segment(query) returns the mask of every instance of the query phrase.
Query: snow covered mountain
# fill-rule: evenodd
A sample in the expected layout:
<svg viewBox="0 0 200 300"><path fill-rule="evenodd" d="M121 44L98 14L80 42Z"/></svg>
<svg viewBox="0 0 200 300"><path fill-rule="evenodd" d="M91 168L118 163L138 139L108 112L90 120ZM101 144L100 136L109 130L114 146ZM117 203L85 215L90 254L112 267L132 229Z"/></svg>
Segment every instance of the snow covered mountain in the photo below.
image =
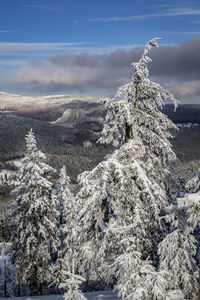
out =
<svg viewBox="0 0 200 300"><path fill-rule="evenodd" d="M4 93L0 92L0 166L2 169L7 168L13 169L12 165L8 165L12 161L23 156L25 149L25 142L24 138L31 127L36 135L39 146L47 155L53 166L58 169L65 163L70 175L75 179L77 174L87 169L94 167L108 152L108 147L96 143L102 127L103 121L104 109L102 104L98 103L96 98L84 96L70 96L66 95L37 97L28 97Z"/></svg>
<svg viewBox="0 0 200 300"><path fill-rule="evenodd" d="M3 113L7 112L12 114L50 122L61 125L72 127L77 123L85 122L89 121L94 123L97 122L102 123L104 115L104 106L98 102L99 99L94 97L77 95L62 95L40 96L24 96L0 92L0 112ZM173 105L166 105L164 108L164 112L174 123L188 123L188 122L200 124L200 105L180 105L174 113Z"/></svg>
<svg viewBox="0 0 200 300"><path fill-rule="evenodd" d="M105 109L96 97L68 95L39 96L35 97L17 95L0 92L0 165L1 169L9 168L14 169L10 162L18 158L22 157L25 150L25 142L24 138L28 131L32 128L36 135L40 147L47 155L49 159L49 163L56 168L60 168L65 164L71 176L75 179L78 174L85 170L90 169L96 165L111 150L111 146L96 144L101 132L105 114ZM200 149L200 127L196 126L194 128L182 126L173 142L176 151L181 159L185 161L189 161L200 158L199 147ZM164 112L176 123L183 123L200 124L200 105L181 105L175 113L172 106L168 105L164 108Z"/></svg>
<svg viewBox="0 0 200 300"><path fill-rule="evenodd" d="M70 126L74 126L76 122L86 121L89 120L94 122L98 121L102 122L103 121L101 112L103 108L101 104L97 103L98 100L96 98L87 96L76 96L62 95L46 96L34 97L22 96L13 94L9 94L0 92L0 112L5 112L40 120L51 122L55 124L60 124Z"/></svg>

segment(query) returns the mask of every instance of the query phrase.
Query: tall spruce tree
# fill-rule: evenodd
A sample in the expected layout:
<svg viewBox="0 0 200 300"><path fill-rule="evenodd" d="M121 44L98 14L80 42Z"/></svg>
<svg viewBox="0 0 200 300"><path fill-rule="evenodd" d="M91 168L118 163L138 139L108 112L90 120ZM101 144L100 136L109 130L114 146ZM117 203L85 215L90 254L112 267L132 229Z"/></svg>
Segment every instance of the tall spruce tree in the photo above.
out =
<svg viewBox="0 0 200 300"><path fill-rule="evenodd" d="M25 284L30 283L31 294L38 294L38 283L40 287L40 293L42 293L42 288L45 281L48 281L51 274L51 254L57 250L58 242L56 224L57 211L56 210L56 200L52 193L52 184L49 180L49 175L53 170L50 166L45 163L45 155L38 149L35 137L32 128L26 136L26 142L27 152L25 157L23 160L23 164L18 174L20 185L12 192L18 195L17 196L13 204L11 213L13 230L12 241L12 252L11 259L15 266L16 280L19 285L22 283Z"/></svg>
<svg viewBox="0 0 200 300"><path fill-rule="evenodd" d="M55 266L55 282L59 289L65 283L66 279L66 273L71 265L76 252L76 234L78 225L76 216L77 214L75 202L75 198L73 194L70 190L70 178L66 174L66 169L64 165L60 171L60 176L58 182L59 187L57 197L59 204L59 232L60 242L57 262Z"/></svg>
<svg viewBox="0 0 200 300"><path fill-rule="evenodd" d="M64 165L60 173L59 183L60 187L58 195L58 199L60 203L61 211L60 210L61 222L61 236L62 244L61 248L66 261L68 256L69 257L69 261L71 256L73 256L73 252L75 251L75 240L76 236L77 220L76 216L77 214L75 198L73 194L70 190L70 180L69 176L66 175L66 169Z"/></svg>
<svg viewBox="0 0 200 300"><path fill-rule="evenodd" d="M89 268L92 274L98 269L101 273L106 268L113 265L120 258L120 265L126 269L127 257L131 256L132 248L139 253L136 257L138 266L141 259L145 261L148 257L152 259L155 267L157 263L157 246L162 239L166 230L165 225L161 217L164 213L166 207L170 201L167 189L167 182L170 175L169 168L176 158L169 141L170 134L169 129L176 127L160 110L168 98L176 107L177 103L172 94L161 88L159 84L153 82L148 79L148 70L147 65L151 60L147 55L151 47L158 46L155 38L146 44L142 57L138 63L134 63L135 72L131 82L119 88L117 95L114 99L105 99L107 109L106 122L103 129L103 134L98 142L105 143L111 143L122 146L90 172L85 172L78 177L81 188L77 195L80 208L79 214L81 233L79 237L81 247L82 261L90 261L84 265ZM127 299L131 294L125 294L122 299ZM152 270L151 261L148 268ZM144 289L148 290L147 284ZM129 246L127 248L127 238Z"/></svg>

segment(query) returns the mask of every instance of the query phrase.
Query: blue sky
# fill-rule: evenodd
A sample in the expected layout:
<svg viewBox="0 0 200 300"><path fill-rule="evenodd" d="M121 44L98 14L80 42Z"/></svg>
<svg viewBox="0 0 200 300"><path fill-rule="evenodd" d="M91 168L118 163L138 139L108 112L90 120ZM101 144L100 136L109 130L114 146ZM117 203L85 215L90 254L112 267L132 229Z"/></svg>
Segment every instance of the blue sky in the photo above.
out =
<svg viewBox="0 0 200 300"><path fill-rule="evenodd" d="M129 63L132 54L133 60L138 57L139 53L146 42L153 37L162 37L160 44L161 51L154 55L156 60L157 55L163 57L163 62L159 57L160 69L170 64L168 54L171 50L173 59L178 56L182 57L177 66L181 71L174 75L169 72L161 75L156 75L159 67L155 65L152 69L152 76L170 89L185 102L190 101L198 103L199 95L198 88L200 75L198 79L198 70L190 70L189 79L183 78L182 72L187 72L187 64L184 71L182 71L185 59L191 60L191 56L200 39L200 1L194 0L187 1L137 0L22 0L0 0L0 90L25 94L79 93L99 95L108 95L113 94L118 85L125 83L131 75L130 64L122 66L122 62ZM198 53L194 52L198 61L196 67L200 64ZM115 78L106 78L106 74ZM114 74L109 67L115 69ZM181 91L181 84L185 86ZM116 63L113 67L112 60ZM187 87L191 91L186 91Z"/></svg>
<svg viewBox="0 0 200 300"><path fill-rule="evenodd" d="M82 42L98 44L102 46L110 44L120 45L143 44L150 38L155 35L162 35L164 38L164 43L176 43L180 42L189 36L200 34L200 2L195 0L184 1L132 0L31 0L0 0L0 21L1 41L10 42L38 42L42 43L69 42Z"/></svg>

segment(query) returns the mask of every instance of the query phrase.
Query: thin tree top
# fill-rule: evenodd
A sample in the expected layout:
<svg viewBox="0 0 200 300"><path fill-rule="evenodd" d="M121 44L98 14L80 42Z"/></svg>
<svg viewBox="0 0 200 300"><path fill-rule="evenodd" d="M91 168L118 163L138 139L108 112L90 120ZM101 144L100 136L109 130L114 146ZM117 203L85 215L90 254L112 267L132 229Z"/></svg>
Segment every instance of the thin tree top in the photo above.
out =
<svg viewBox="0 0 200 300"><path fill-rule="evenodd" d="M140 58L139 62L135 63L133 62L131 65L133 66L135 70L135 75L134 73L133 79L135 82L136 83L142 80L144 77L148 77L149 73L147 66L148 63L152 61L152 59L151 58L147 56L148 52L150 51L152 47L159 47L158 43L155 41L160 40L162 39L160 38L154 38L148 42L145 46L144 51L141 58Z"/></svg>

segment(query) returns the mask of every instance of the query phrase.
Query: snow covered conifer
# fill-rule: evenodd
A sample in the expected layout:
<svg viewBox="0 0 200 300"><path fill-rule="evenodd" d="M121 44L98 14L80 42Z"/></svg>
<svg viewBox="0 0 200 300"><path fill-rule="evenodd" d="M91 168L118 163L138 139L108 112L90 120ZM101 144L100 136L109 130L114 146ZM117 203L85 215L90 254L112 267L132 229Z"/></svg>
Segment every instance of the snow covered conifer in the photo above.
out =
<svg viewBox="0 0 200 300"><path fill-rule="evenodd" d="M168 98L177 106L177 102L169 92L161 88L159 84L151 82L148 78L148 72L147 65L150 59L147 55L152 46L157 46L156 38L146 44L141 60L133 65L135 72L131 82L121 87L114 99L105 99L107 110L106 122L103 129L103 136L98 140L102 143L109 143L122 146L91 171L85 172L78 177L81 188L77 196L80 209L79 215L81 232L79 236L83 261L89 261L90 269L97 270L99 266L103 264L103 269L112 264L118 256L124 254L125 248L121 242L123 235L131 237L134 241L136 251L141 252L141 260L152 259L155 265L157 261L157 246L162 239L166 230L164 222L161 218L170 200L168 196L166 186L170 165L177 159L168 140L171 136L169 129L176 127L160 110ZM115 228L126 228L126 235L115 234Z"/></svg>
<svg viewBox="0 0 200 300"><path fill-rule="evenodd" d="M37 293L38 287L38 283L40 283L40 291L42 294L42 287L44 282L48 280L51 272L51 253L57 251L58 242L56 228L56 219L57 215L56 206L56 200L52 193L52 184L48 179L49 175L53 170L50 166L45 163L45 155L38 149L35 137L33 132L31 129L25 138L26 140L27 152L25 157L23 160L23 164L19 172L19 186L12 192L17 195L17 196L13 204L11 213L13 230L12 241L12 252L11 259L15 266L16 276L16 280L18 284L31 282L31 293Z"/></svg>
<svg viewBox="0 0 200 300"><path fill-rule="evenodd" d="M188 221L188 225L192 233L195 229L196 228L200 226L200 170L199 170L197 175L187 182L186 187L187 192L183 198L179 198L178 200L178 204L180 208L183 207L187 208L189 215Z"/></svg>
<svg viewBox="0 0 200 300"><path fill-rule="evenodd" d="M117 280L117 285L115 286L115 290L118 291L118 296L125 300L131 299L132 300L145 300L154 299L171 300L175 299L183 300L183 294L179 289L172 291L169 290L168 281L166 278L169 274L163 271L157 272L151 261L142 259L142 254L134 248L135 246L132 238L129 237L122 240L122 244L126 246L123 253L116 258L114 263L110 266L107 272L107 276L109 276L111 272L116 274Z"/></svg>
<svg viewBox="0 0 200 300"><path fill-rule="evenodd" d="M199 170L197 175L192 178L192 179L188 181L185 187L187 192L184 196L184 197L178 199L178 205L180 210L184 208L187 212L188 216L186 224L186 232L194 239L193 243L195 244L194 248L193 255L198 254L196 255L198 266L199 269L199 264L200 260L199 255L199 239L200 217L200 170ZM197 287L195 288L194 292L194 296L198 295L198 299L200 299L200 285L197 281L197 277L199 282L200 276L200 274L196 275L197 276L193 276L193 282L195 282ZM197 291L198 288L198 292Z"/></svg>
<svg viewBox="0 0 200 300"><path fill-rule="evenodd" d="M171 224L174 228L174 230L166 236L164 240L159 244L158 254L160 255L160 271L163 271L167 273L167 277L168 285L169 289L174 290L178 289L182 291L185 299L195 299L197 292L198 283L197 279L198 277L197 266L194 257L196 253L196 242L194 237L188 229L187 222L188 215L186 210L177 206L171 207L171 212L168 216L169 221L172 221Z"/></svg>
<svg viewBox="0 0 200 300"><path fill-rule="evenodd" d="M87 299L83 294L79 288L79 285L83 283L85 280L82 276L78 275L75 274L75 271L74 260L72 261L72 265L70 268L68 265L68 270L70 271L65 271L65 274L67 278L65 282L66 283L61 284L61 287L64 288L68 288L67 292L64 295L64 300L87 300Z"/></svg>
<svg viewBox="0 0 200 300"><path fill-rule="evenodd" d="M127 227L127 236L134 233L137 250L141 252L144 259L150 255L153 259L157 245L162 234L162 223L159 218L161 211L166 204L166 196L164 191L153 177L148 176L148 170L143 162L139 160L141 153L144 149L142 144L131 141L117 150L109 157L90 172L85 172L78 177L82 186L77 196L79 200L80 210L79 214L80 220L80 227L81 233L78 237L81 241L80 243L83 255L87 259L89 256L90 272L94 261L93 270L97 269L98 258L107 260L118 253L121 253L120 244L121 237L114 233L113 227Z"/></svg>
<svg viewBox="0 0 200 300"><path fill-rule="evenodd" d="M76 241L76 232L77 224L76 217L77 213L75 204L75 200L74 196L70 190L69 186L70 184L70 178L66 174L66 169L64 165L60 171L60 176L58 181L59 187L58 191L57 196L59 203L59 224L60 244L57 263L56 264L56 281L59 288L61 283L65 280L64 271L68 270L68 266L72 264L72 257L74 257L76 250L75 239Z"/></svg>
<svg viewBox="0 0 200 300"><path fill-rule="evenodd" d="M70 180L69 176L66 175L66 169L64 165L60 172L60 177L58 182L60 187L58 193L57 197L60 204L60 229L61 233L62 247L64 254L68 251L70 251L73 246L73 240L75 233L76 235L75 230L77 225L76 221L76 217L77 211L76 213L75 199L73 194L70 190Z"/></svg>
<svg viewBox="0 0 200 300"><path fill-rule="evenodd" d="M136 63L131 63L135 70L131 82L120 87L116 95L113 99L105 99L104 102L107 108L106 121L102 132L102 136L98 141L102 143L111 143L114 145L121 145L132 139L141 141L145 147L145 157L143 154L143 160L146 160L146 163L153 162L154 174L156 169L159 173L159 177L156 173L156 180L162 182L168 174L169 166L176 160L176 156L168 139L172 136L168 129L175 128L177 127L160 111L167 100L172 102L176 109L178 102L171 93L164 89L157 83L152 82L148 78L148 63L152 61L148 56L149 50L153 47L159 47L156 41L161 38L154 38L146 44L142 58Z"/></svg>

